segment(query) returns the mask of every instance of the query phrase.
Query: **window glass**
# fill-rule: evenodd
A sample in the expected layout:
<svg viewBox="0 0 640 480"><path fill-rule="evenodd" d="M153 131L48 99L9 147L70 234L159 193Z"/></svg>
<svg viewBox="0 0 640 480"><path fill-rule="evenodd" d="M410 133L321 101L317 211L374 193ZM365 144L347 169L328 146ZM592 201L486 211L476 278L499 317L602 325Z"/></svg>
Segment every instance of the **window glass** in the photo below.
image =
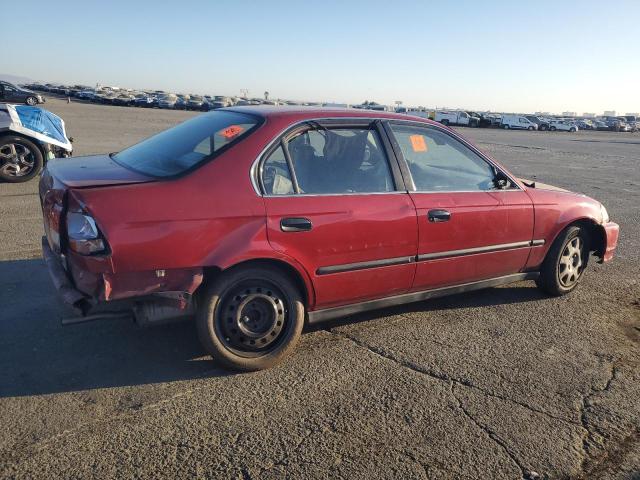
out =
<svg viewBox="0 0 640 480"><path fill-rule="evenodd" d="M151 137L114 155L113 159L119 164L137 171L154 176L163 177L175 175L183 172L212 157L220 149L246 136L258 122L258 118L241 113L218 111L200 115Z"/></svg>
<svg viewBox="0 0 640 480"><path fill-rule="evenodd" d="M452 137L435 129L392 124L391 128L407 162L415 184L418 191L434 192L441 191L483 191L495 189L495 173L493 167L463 144Z"/></svg>
<svg viewBox="0 0 640 480"><path fill-rule="evenodd" d="M376 131L362 128L321 129L305 131L289 141L288 149L301 193L316 194L364 193L388 192L395 190L387 159Z"/></svg>
<svg viewBox="0 0 640 480"><path fill-rule="evenodd" d="M278 147L268 158L264 163L262 169L262 177L265 193L269 195L280 195L293 194L294 190L289 168L287 164L285 156L282 147Z"/></svg>

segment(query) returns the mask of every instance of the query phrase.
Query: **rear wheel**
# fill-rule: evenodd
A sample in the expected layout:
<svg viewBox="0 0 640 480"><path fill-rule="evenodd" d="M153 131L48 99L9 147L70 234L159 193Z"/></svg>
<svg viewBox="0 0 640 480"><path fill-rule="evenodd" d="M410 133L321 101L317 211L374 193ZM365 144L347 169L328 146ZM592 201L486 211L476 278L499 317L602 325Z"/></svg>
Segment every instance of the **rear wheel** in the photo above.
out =
<svg viewBox="0 0 640 480"><path fill-rule="evenodd" d="M528 129L529 130L531 131L535 129L534 128L533 126L529 126Z"/></svg>
<svg viewBox="0 0 640 480"><path fill-rule="evenodd" d="M8 136L0 136L0 180L7 182L14 183L26 182L36 176L43 167L44 161L42 153L38 147L32 142L20 136L6 135Z"/></svg>
<svg viewBox="0 0 640 480"><path fill-rule="evenodd" d="M293 351L299 339L304 323L304 306L301 294L289 277L277 269L273 268L241 267L223 274L207 288L201 298L197 320L199 338L207 352L224 366L233 370L252 371L268 368L280 362Z"/></svg>
<svg viewBox="0 0 640 480"><path fill-rule="evenodd" d="M549 251L542 265L540 276L536 282L541 289L550 294L557 296L564 295L575 289L582 277L587 266L589 255L589 238L587 232L579 226L570 226L559 235Z"/></svg>

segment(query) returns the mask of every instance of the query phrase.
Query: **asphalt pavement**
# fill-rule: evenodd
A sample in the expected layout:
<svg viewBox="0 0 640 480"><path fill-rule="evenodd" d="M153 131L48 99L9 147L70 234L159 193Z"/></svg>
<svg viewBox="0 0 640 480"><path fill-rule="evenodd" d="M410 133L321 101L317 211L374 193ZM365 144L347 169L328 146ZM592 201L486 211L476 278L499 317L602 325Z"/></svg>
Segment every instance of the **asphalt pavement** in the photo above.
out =
<svg viewBox="0 0 640 480"><path fill-rule="evenodd" d="M203 353L191 322L142 330L124 319L61 327L60 318L68 313L57 299L39 250L42 226L36 181L18 185L0 184L0 478L144 478L181 477L250 479L287 478L507 478L573 478L640 479L640 134L599 132L522 132L482 129L459 130L516 174L587 194L605 203L612 219L621 225L620 246L612 264L591 263L580 288L563 298L548 298L528 282L373 312L337 321L306 332L295 354L276 369L248 374L229 374ZM91 105L51 99L45 106L64 118L78 154L113 152L191 116L195 113Z"/></svg>

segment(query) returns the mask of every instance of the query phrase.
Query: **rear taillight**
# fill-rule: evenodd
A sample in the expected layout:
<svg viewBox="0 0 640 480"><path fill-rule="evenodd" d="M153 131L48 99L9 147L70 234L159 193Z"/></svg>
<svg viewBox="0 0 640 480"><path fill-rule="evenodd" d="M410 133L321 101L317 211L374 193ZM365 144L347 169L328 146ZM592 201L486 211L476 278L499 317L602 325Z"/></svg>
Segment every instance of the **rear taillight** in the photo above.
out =
<svg viewBox="0 0 640 480"><path fill-rule="evenodd" d="M66 221L68 245L71 250L83 255L90 255L106 251L105 243L99 231L95 221L90 215L85 212L71 211L66 214Z"/></svg>

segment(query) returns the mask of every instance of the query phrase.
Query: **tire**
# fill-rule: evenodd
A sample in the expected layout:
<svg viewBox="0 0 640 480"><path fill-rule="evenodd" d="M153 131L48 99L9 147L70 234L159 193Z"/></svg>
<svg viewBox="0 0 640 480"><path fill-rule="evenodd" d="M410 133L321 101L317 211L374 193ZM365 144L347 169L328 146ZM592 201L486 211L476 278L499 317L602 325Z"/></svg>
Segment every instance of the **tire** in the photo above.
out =
<svg viewBox="0 0 640 480"><path fill-rule="evenodd" d="M291 354L299 339L304 325L305 309L301 292L286 274L275 268L249 267L239 267L222 274L209 286L199 298L199 307L197 317L197 325L198 335L205 350L216 360L226 368L239 371L254 371L269 368L277 364Z"/></svg>
<svg viewBox="0 0 640 480"><path fill-rule="evenodd" d="M566 295L576 288L583 275L588 263L590 248L589 236L584 228L574 225L568 227L557 237L542 264L539 277L536 281L537 286L548 294L556 296Z"/></svg>
<svg viewBox="0 0 640 480"><path fill-rule="evenodd" d="M556 131L556 127L554 126L552 126L548 129L551 131Z"/></svg>
<svg viewBox="0 0 640 480"><path fill-rule="evenodd" d="M44 163L43 155L39 147L32 142L21 136L7 135L5 136L0 136L0 181L12 183L19 183L28 181L35 177L42 170Z"/></svg>
<svg viewBox="0 0 640 480"><path fill-rule="evenodd" d="M505 124L504 123L503 128L506 130L510 129L509 125Z"/></svg>
<svg viewBox="0 0 640 480"><path fill-rule="evenodd" d="M541 131L545 131L547 130L547 126L545 125L541 125L539 129Z"/></svg>
<svg viewBox="0 0 640 480"><path fill-rule="evenodd" d="M30 106L34 106L38 104L37 98L33 96L30 96L26 98L25 103Z"/></svg>
<svg viewBox="0 0 640 480"><path fill-rule="evenodd" d="M534 127L533 126L529 126L527 129L527 130L532 131L534 130Z"/></svg>
<svg viewBox="0 0 640 480"><path fill-rule="evenodd" d="M573 128L572 127L569 131L573 133L577 132L577 129Z"/></svg>

